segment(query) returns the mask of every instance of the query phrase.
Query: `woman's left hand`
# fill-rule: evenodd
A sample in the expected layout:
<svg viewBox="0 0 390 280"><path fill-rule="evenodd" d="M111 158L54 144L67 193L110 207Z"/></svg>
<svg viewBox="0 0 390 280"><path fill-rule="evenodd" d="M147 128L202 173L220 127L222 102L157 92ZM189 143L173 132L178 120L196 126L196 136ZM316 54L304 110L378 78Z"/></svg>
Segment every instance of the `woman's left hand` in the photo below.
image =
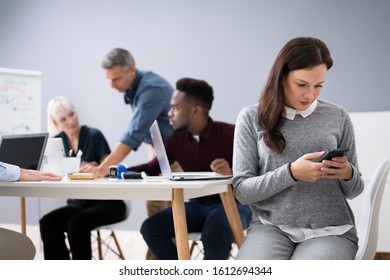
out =
<svg viewBox="0 0 390 280"><path fill-rule="evenodd" d="M331 160L322 160L323 166L321 169L322 174L323 172L322 178L351 180L350 179L352 178L353 174L352 166L351 165L348 161L346 156L341 156L343 157L336 157Z"/></svg>

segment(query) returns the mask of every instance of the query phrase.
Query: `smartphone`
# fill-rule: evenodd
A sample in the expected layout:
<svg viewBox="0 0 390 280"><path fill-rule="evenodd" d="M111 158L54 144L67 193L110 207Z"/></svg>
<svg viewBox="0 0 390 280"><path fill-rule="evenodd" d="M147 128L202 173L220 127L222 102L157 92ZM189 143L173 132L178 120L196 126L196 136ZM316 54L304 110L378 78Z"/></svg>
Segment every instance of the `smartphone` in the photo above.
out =
<svg viewBox="0 0 390 280"><path fill-rule="evenodd" d="M349 150L349 148L337 148L339 149L334 149L330 151L324 156L320 159L320 163L323 160L332 160L332 158L336 157L340 157L345 155Z"/></svg>

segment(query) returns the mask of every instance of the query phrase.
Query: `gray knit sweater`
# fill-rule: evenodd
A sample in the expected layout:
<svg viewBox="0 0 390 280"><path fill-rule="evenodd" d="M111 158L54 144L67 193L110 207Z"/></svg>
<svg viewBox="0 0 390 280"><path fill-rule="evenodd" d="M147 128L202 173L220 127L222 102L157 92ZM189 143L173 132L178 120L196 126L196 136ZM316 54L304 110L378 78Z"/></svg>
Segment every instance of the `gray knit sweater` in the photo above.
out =
<svg viewBox="0 0 390 280"><path fill-rule="evenodd" d="M281 129L286 141L286 148L281 154L277 155L266 146L262 139L263 130L259 125L257 119L258 104L244 108L238 116L235 130L233 164L233 184L235 197L243 204L249 204L253 213L253 219L258 220L260 216L264 219L276 225L293 225L317 228L350 224L355 225L353 213L346 200L354 198L363 191L364 185L358 166L353 126L349 116L345 109L337 105L318 100L318 105L312 114L305 118L297 114L294 120L285 119ZM314 152L325 151L342 147L350 148L347 157L353 168L353 176L351 180L325 179L320 179L313 183L301 181L294 181L288 170L288 163L293 161L305 154Z"/></svg>

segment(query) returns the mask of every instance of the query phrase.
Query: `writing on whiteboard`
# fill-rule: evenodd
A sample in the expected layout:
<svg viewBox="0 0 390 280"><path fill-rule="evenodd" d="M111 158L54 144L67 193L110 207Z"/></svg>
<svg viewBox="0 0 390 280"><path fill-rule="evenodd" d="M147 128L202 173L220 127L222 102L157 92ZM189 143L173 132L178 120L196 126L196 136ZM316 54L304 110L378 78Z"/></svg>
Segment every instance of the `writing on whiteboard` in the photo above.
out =
<svg viewBox="0 0 390 280"><path fill-rule="evenodd" d="M41 74L37 72L18 70L0 68L0 135L9 134L33 133L41 131Z"/></svg>

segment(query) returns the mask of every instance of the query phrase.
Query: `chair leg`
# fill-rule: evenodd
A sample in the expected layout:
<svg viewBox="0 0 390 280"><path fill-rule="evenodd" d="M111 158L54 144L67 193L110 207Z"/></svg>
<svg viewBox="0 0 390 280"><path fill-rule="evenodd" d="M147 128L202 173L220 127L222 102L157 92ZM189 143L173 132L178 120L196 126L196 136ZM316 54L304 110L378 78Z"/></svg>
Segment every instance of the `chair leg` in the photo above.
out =
<svg viewBox="0 0 390 280"><path fill-rule="evenodd" d="M190 257L192 255L193 251L195 248L197 244L197 242L193 240L190 247Z"/></svg>
<svg viewBox="0 0 390 280"><path fill-rule="evenodd" d="M92 235L92 231L90 236L96 240L96 247L98 255L97 258L100 260L104 260L105 257L107 252L110 251L114 254L119 258L123 260L125 260L125 256L121 248L117 237L114 230L110 229L109 235L105 235L100 232L100 230L96 229L95 228L96 234L97 235ZM114 241L115 245L115 247L114 248L114 244L111 244L111 241Z"/></svg>
<svg viewBox="0 0 390 280"><path fill-rule="evenodd" d="M191 240L190 253L190 255L192 259L195 259L201 254L205 255L204 254L203 248L201 248L197 240ZM236 243L233 242L231 250L229 254L229 259L235 260L236 259L236 255L238 251L238 247ZM196 247L198 247L199 251L200 251L197 256L193 256L193 253Z"/></svg>
<svg viewBox="0 0 390 280"><path fill-rule="evenodd" d="M102 246L102 242L100 232L101 231L97 230L97 242L98 252L99 260L103 260Z"/></svg>
<svg viewBox="0 0 390 280"><path fill-rule="evenodd" d="M111 235L116 245L118 252L118 256L119 254L120 259L125 260L124 254L123 253L121 249L118 241L114 231L112 229L111 234Z"/></svg>
<svg viewBox="0 0 390 280"><path fill-rule="evenodd" d="M198 259L200 256L204 255L204 251L202 242L199 240L200 241L195 240L191 240L190 251L190 258L194 260Z"/></svg>

